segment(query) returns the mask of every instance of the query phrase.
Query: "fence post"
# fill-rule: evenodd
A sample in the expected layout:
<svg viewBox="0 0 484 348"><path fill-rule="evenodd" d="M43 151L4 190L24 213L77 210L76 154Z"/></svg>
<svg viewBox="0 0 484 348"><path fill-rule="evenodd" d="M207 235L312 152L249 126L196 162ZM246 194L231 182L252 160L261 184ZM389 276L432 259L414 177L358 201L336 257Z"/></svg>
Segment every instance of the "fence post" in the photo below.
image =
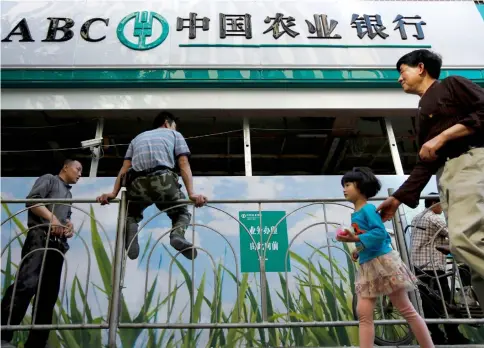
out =
<svg viewBox="0 0 484 348"><path fill-rule="evenodd" d="M404 232L402 226L402 221L400 217L400 213L397 209L397 211L392 219L395 233L396 241L397 246L400 252L401 257L403 261L411 272L413 273L413 267L411 262L410 257L406 244ZM416 290L409 292L409 297L415 309L421 314L422 314L417 295ZM394 190L390 188L388 191L390 197L394 192Z"/></svg>
<svg viewBox="0 0 484 348"><path fill-rule="evenodd" d="M121 278L123 261L124 241L125 236L124 232L126 223L127 205L126 191L122 188L121 195L121 200L119 206L117 230L115 245L115 251L113 263L113 281L112 288L113 292L111 297L109 315L109 329L108 348L116 348L117 329L119 323L121 290Z"/></svg>
<svg viewBox="0 0 484 348"><path fill-rule="evenodd" d="M263 231L262 220L262 205L259 201L259 219L260 233L259 231L260 238L261 248L258 252L260 265L260 279L261 285L260 283L261 295L261 313L263 322L267 322L268 318L267 307L267 281L265 263L265 250L262 252L264 244L262 229Z"/></svg>

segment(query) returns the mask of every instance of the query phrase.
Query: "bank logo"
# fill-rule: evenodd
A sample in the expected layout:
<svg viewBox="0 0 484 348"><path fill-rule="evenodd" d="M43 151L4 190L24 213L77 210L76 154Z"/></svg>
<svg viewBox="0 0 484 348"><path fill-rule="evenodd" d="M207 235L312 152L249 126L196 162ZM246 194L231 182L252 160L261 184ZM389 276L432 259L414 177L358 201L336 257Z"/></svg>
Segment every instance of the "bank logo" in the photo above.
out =
<svg viewBox="0 0 484 348"><path fill-rule="evenodd" d="M165 18L155 12L141 11L143 12L135 12L128 15L122 19L117 28L117 36L121 43L127 47L134 50L148 50L156 47L163 43L163 41L167 38L169 31L169 25ZM161 25L162 30L160 36L155 40L147 43L147 37L151 37L153 34L153 20L157 20ZM138 38L136 42L129 41L124 32L126 25L134 18L134 25L133 36Z"/></svg>

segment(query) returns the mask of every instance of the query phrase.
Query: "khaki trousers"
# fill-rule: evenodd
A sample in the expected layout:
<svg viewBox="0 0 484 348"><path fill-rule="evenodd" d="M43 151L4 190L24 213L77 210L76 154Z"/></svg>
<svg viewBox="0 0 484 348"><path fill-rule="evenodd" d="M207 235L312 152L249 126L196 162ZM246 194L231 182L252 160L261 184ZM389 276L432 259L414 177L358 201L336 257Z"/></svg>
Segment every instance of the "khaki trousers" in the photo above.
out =
<svg viewBox="0 0 484 348"><path fill-rule="evenodd" d="M484 312L484 148L475 148L456 158L448 160L444 166L437 172L437 179L442 206L447 219L451 252L455 259L471 267L472 285L478 297L479 302Z"/></svg>

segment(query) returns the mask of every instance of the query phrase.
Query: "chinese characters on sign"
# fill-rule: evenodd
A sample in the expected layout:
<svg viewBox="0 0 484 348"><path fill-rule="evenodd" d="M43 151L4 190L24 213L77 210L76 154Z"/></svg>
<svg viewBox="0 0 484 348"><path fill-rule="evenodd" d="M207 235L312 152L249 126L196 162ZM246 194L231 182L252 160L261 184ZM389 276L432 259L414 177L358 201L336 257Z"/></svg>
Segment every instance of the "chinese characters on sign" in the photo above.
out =
<svg viewBox="0 0 484 348"><path fill-rule="evenodd" d="M189 18L187 19L178 17L177 20L176 30L181 31L185 28L189 28L189 39L195 39L196 37L196 29L201 27L203 31L208 31L209 29L209 25L210 19L206 17L204 17L201 19L197 19L197 13L189 13ZM184 24L188 21L188 26ZM196 23L201 23L199 22L203 23L201 25Z"/></svg>
<svg viewBox="0 0 484 348"><path fill-rule="evenodd" d="M308 38L313 39L341 39L340 35L336 34L333 36L331 36L339 21L331 20L328 27L328 20L326 14L314 14L314 24L307 20L305 21L308 26L308 30L310 34L316 34L316 36L308 36Z"/></svg>
<svg viewBox="0 0 484 348"><path fill-rule="evenodd" d="M261 229L261 227L260 226L254 227L256 226L251 226L249 229L249 233L252 235L257 234L261 234L261 230L263 234L266 235L270 234L271 232L274 234L278 234L278 231L276 227L275 226L271 226L271 227L266 226Z"/></svg>
<svg viewBox="0 0 484 348"><path fill-rule="evenodd" d="M275 17L271 17L267 16L264 21L264 23L273 23L267 30L262 33L265 34L271 31L273 36L276 40L280 37L285 33L294 38L299 35L299 33L289 28L295 26L295 18L290 16L286 17L281 13L277 13ZM280 30L282 26L282 31Z"/></svg>
<svg viewBox="0 0 484 348"><path fill-rule="evenodd" d="M358 37L362 39L367 33L369 38L373 40L378 34L382 39L386 39L389 35L383 32L386 28L382 23L381 16L379 15L370 16L365 14L362 18L357 14L353 14L351 22L353 28L356 28Z"/></svg>
<svg viewBox="0 0 484 348"><path fill-rule="evenodd" d="M363 40L365 36L372 40L378 37L384 40L390 36L384 23L383 20L379 14L353 14L349 23L351 27L356 29L356 36ZM219 35L222 40L229 36L242 36L249 40L253 37L252 28L252 16L249 14L227 14L219 13ZM309 33L308 39L342 39L341 35L336 33L339 22L333 19L328 19L327 14L321 14L315 13L312 21L306 19L307 29ZM290 16L286 16L282 13L276 13L274 17L267 16L263 21L270 26L261 34L267 34L271 33L274 39L278 39L285 34L292 38L296 38L300 34L296 29L296 18ZM412 16L405 16L398 14L391 23L396 23L394 31L398 30L401 40L408 40L407 27L413 27L415 32L412 36L419 40L423 40L425 37L422 26L427 24L418 15ZM189 13L189 18L184 18L178 17L176 27L177 31L182 31L186 28L190 29L188 35L189 39L195 39L197 28L205 31L209 30L210 21L209 17L197 18L198 13Z"/></svg>
<svg viewBox="0 0 484 348"><path fill-rule="evenodd" d="M290 271L290 258L286 259L288 248L288 240L287 223L285 219L280 221L286 215L284 211L262 211L262 222L258 211L244 211L239 213L239 220L244 226L240 225L240 240L241 272L260 272L260 263L258 253L263 257L265 252L265 267L267 272L281 272Z"/></svg>
<svg viewBox="0 0 484 348"><path fill-rule="evenodd" d="M273 242L265 243L256 242L258 243L251 242L250 245L250 250L273 250L275 251L279 249L279 243L276 241Z"/></svg>
<svg viewBox="0 0 484 348"><path fill-rule="evenodd" d="M394 30L399 29L401 37L403 40L407 40L407 35L405 29L405 25L414 25L416 29L417 34L412 35L419 40L423 40L424 39L424 35L422 25L426 25L425 21L421 21L413 23L408 23L405 21L406 19L413 20L419 20L422 18L419 16L409 17L405 17L401 15L397 15L397 16L393 22L393 23L397 22L397 24Z"/></svg>
<svg viewBox="0 0 484 348"><path fill-rule="evenodd" d="M220 38L224 39L228 36L244 36L248 39L252 38L251 14L239 15L226 15L221 13L219 14L220 24Z"/></svg>

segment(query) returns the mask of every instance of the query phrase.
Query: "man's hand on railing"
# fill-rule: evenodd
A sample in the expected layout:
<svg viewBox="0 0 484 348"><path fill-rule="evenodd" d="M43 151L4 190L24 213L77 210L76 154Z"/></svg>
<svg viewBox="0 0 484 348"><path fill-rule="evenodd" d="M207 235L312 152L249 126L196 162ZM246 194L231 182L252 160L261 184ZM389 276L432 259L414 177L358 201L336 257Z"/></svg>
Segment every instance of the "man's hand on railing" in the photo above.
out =
<svg viewBox="0 0 484 348"><path fill-rule="evenodd" d="M109 204L110 201L116 198L116 195L113 193L105 193L100 196L96 198L96 201L103 205Z"/></svg>
<svg viewBox="0 0 484 348"><path fill-rule="evenodd" d="M189 195L189 199L193 202L196 207L201 207L206 204L208 200L206 196L198 194L191 194L193 195Z"/></svg>

